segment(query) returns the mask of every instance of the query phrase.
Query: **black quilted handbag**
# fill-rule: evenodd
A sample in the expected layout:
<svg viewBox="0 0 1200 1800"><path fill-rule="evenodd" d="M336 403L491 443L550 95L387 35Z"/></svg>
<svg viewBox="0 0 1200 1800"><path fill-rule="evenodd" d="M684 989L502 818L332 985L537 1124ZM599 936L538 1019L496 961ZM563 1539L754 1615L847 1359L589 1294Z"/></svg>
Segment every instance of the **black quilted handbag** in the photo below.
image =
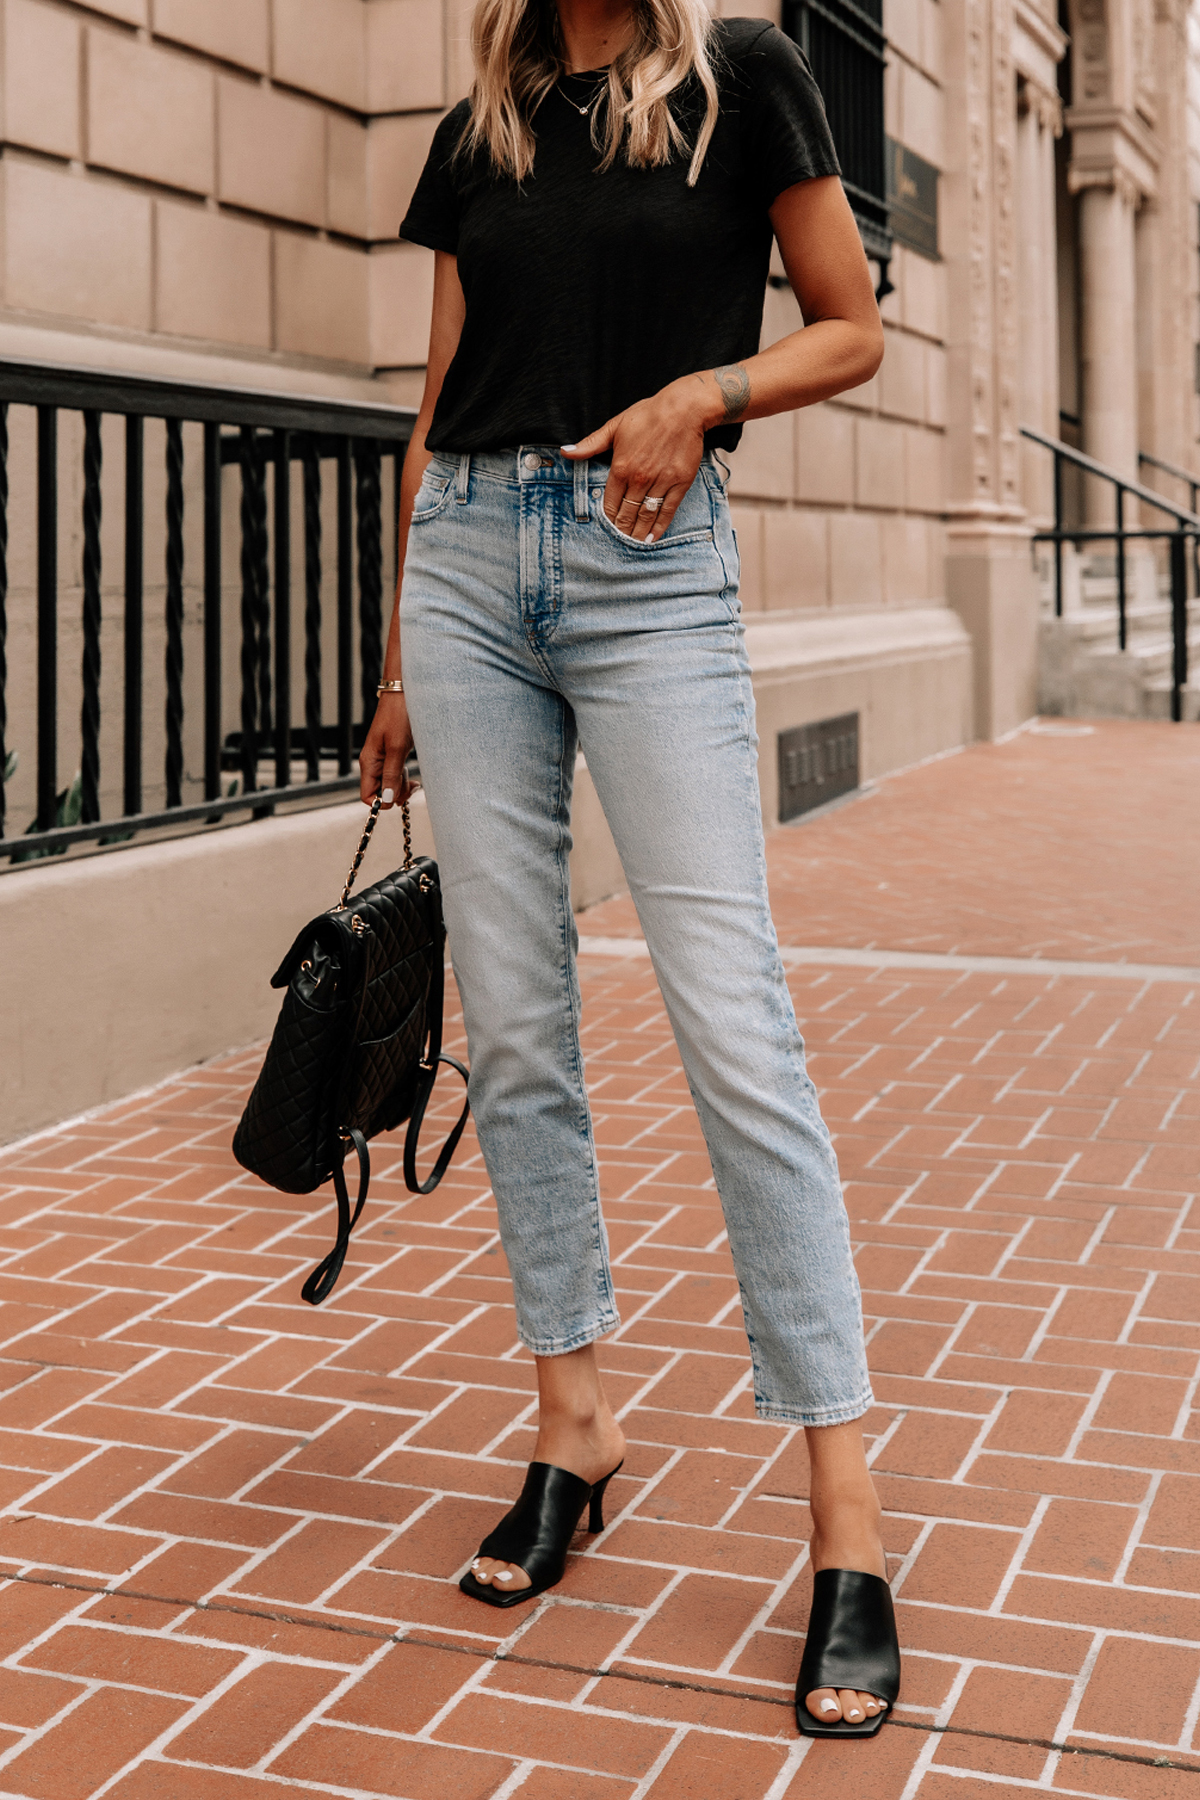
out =
<svg viewBox="0 0 1200 1800"><path fill-rule="evenodd" d="M350 893L381 808L376 797L340 902L303 927L270 983L287 990L265 1060L234 1136L233 1151L241 1165L284 1193L309 1194L333 1176L338 1214L336 1246L304 1282L302 1297L315 1306L330 1295L342 1270L351 1234L367 1199L371 1163L367 1140L408 1120L403 1163L406 1186L413 1193L429 1194L439 1183L461 1138L470 1106L466 1102L427 1179L420 1183L415 1166L419 1135L440 1062L449 1064L467 1080L468 1069L442 1051L445 937L437 865L427 857L412 858L409 807L403 806L404 866L350 900ZM342 1163L351 1145L358 1156L360 1181L352 1214Z"/></svg>

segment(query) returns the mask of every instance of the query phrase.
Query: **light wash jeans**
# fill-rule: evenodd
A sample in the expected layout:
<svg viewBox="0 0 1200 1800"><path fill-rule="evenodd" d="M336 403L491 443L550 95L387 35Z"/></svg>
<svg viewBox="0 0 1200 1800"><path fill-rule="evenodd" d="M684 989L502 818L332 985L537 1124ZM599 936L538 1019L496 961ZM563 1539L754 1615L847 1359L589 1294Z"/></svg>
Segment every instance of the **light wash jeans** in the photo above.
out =
<svg viewBox="0 0 1200 1800"><path fill-rule="evenodd" d="M470 1096L512 1275L520 1340L537 1356L564 1354L618 1326L580 1043L580 1005L568 871L573 764L581 745L625 868L707 1142L740 1286L760 1417L819 1426L855 1419L871 1404L858 1291L834 1152L809 1077L768 906L751 682L739 616L737 554L719 473L707 459L664 538L652 546L621 535L601 507L605 466L566 463L554 450L528 447L430 463L416 503L402 585L401 622L405 686L438 854L453 962L463 1001L471 1061Z"/></svg>

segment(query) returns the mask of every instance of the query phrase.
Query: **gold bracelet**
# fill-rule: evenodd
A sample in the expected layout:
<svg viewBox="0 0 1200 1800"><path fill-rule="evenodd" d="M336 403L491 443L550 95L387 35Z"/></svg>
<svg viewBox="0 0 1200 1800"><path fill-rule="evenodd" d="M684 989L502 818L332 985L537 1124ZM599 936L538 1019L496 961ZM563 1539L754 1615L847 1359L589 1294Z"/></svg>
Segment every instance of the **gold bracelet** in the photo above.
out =
<svg viewBox="0 0 1200 1800"><path fill-rule="evenodd" d="M404 694L404 687L402 679L396 679L382 682L377 686L377 697L390 693Z"/></svg>

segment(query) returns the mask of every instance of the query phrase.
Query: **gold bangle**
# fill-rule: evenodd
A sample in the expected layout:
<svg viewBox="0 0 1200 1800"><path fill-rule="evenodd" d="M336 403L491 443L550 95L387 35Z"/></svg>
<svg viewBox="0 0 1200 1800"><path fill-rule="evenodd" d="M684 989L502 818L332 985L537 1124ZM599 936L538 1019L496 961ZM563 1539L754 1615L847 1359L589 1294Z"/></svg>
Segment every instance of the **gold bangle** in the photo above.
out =
<svg viewBox="0 0 1200 1800"><path fill-rule="evenodd" d="M404 687L402 679L396 679L380 682L377 687L377 697L390 693L404 694Z"/></svg>

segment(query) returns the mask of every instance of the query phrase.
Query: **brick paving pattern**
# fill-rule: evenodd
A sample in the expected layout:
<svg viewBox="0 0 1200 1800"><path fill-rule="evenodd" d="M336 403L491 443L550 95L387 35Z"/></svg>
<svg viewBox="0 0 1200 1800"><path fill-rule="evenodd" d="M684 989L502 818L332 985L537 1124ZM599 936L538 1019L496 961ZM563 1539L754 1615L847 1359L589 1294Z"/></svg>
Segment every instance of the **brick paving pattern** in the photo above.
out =
<svg viewBox="0 0 1200 1800"><path fill-rule="evenodd" d="M473 1800L1004 1800L1037 1792L1121 1800L1200 1800L1200 1109L1200 992L1188 981L933 969L797 967L792 986L844 1172L865 1299L877 1404L868 1418L907 1667L898 1716L867 1744L798 1741L789 1705L807 1608L803 1435L753 1420L736 1290L702 1143L647 962L595 952L583 959L586 1039L623 1327L601 1354L631 1445L601 1539L581 1541L562 1586L534 1607L495 1613L460 1596L454 1580L519 1483L532 1442L533 1363L518 1347L486 1180L472 1139L435 1196L407 1197L394 1148L380 1148L369 1216L334 1300L316 1311L298 1302L299 1279L329 1245L329 1200L278 1196L236 1169L227 1144L259 1051L188 1071L154 1092L0 1154L0 1793L40 1800L276 1800L313 1793ZM1162 796L1194 781L1196 733L1149 725L981 748L885 784L876 796L770 839L783 936L795 941L1200 963L1194 894L1165 875L1190 854ZM1135 854L1098 841L1119 762ZM618 901L583 922L612 936L624 929Z"/></svg>

